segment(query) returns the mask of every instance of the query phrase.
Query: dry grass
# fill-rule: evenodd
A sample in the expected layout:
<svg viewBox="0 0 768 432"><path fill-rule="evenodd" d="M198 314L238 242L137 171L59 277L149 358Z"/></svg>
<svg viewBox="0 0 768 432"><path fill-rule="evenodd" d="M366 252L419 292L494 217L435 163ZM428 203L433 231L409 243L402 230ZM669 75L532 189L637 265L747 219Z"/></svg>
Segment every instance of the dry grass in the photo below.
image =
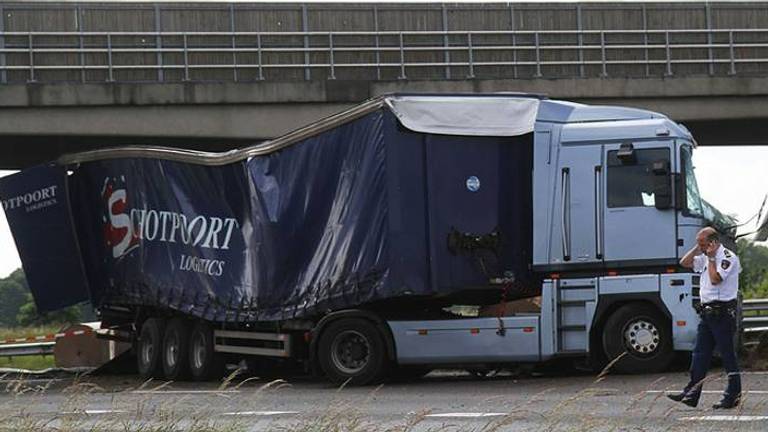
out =
<svg viewBox="0 0 768 432"><path fill-rule="evenodd" d="M273 392L290 390L290 385L281 379L258 385L255 378L240 379L239 371L235 371L223 380L209 399L182 397L164 397L162 391L177 388L172 382L147 381L135 387L114 392L84 379L77 379L67 388L53 392L50 383L31 382L22 378L10 381L5 388L5 396L0 397L0 431L55 432L85 431L92 432L241 432L250 431L285 432L471 432L536 431L558 432L587 431L668 431L685 430L691 424L679 422L678 417L707 413L704 409L693 411L667 401L662 393L650 393L646 391L665 387L668 377L661 377L651 382L640 392L634 395L624 393L619 381L609 381L612 363L583 388L569 391L570 397L562 397L563 388L548 388L505 410L505 415L474 422L440 423L427 416L433 412L429 407L415 407L401 417L377 423L368 414L383 390L379 387L360 395L359 389L349 390L342 385L323 407L315 407L291 421L276 423L252 417L222 416L223 412L259 411ZM111 395L112 409L125 411L108 415L90 415L86 407L93 407L97 395L103 405L105 392ZM614 416L605 414L605 407L615 402L617 396L629 397L629 404ZM751 410L763 411L768 403L766 399L745 401ZM742 424L740 430L761 430L761 424ZM507 399L502 396L487 400L489 406L496 406ZM32 409L39 413L41 406L49 406L49 413L33 414ZM708 380L722 380L718 374L712 374ZM696 430L706 429L712 425L698 424ZM51 398L62 402L51 406ZM728 414L742 414L743 404L739 411Z"/></svg>

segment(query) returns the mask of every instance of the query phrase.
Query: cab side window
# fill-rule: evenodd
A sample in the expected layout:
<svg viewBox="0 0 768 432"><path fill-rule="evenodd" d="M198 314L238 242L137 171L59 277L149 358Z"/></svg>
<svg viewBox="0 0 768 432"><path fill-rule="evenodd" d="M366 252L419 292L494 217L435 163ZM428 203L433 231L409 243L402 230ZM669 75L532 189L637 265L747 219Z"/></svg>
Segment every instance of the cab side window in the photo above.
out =
<svg viewBox="0 0 768 432"><path fill-rule="evenodd" d="M657 149L634 149L632 159L619 158L619 151L609 151L607 158L607 204L608 208L632 207L654 207L656 202L654 191L654 177L653 164L660 161L670 162L670 149L662 148Z"/></svg>

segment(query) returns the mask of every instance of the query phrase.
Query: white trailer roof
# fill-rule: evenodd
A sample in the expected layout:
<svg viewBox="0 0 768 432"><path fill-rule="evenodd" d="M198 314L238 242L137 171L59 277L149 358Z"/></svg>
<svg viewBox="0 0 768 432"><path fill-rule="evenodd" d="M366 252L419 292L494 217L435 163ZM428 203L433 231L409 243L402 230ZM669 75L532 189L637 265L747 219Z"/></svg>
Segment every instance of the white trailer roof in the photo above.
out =
<svg viewBox="0 0 768 432"><path fill-rule="evenodd" d="M518 136L533 132L537 117L540 102L539 98L500 96L426 96L397 95L385 98L385 102L401 123L407 128L416 132L450 135L477 136Z"/></svg>

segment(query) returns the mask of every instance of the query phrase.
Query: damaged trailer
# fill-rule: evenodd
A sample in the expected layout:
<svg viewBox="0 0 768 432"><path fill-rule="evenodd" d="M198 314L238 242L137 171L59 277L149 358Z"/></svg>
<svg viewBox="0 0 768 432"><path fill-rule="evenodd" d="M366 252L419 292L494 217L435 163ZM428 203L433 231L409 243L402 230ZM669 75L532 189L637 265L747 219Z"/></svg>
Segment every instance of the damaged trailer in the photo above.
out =
<svg viewBox="0 0 768 432"><path fill-rule="evenodd" d="M592 184L594 216L580 221L584 207L569 180L579 178L577 167L566 169L568 176L558 180L559 136L565 124L633 122L634 131L666 141L668 170L653 179L668 189L656 190L657 211L675 213L675 203L663 207L666 191L674 186L669 150L693 140L687 132L660 114L624 108L591 107L518 94L428 95L400 94L380 97L271 141L222 154L154 147L124 147L73 154L0 180L0 194L38 309L45 312L89 300L100 314L105 327L125 330L133 340L139 371L146 376L205 379L218 375L225 360L247 356L291 358L337 382L372 383L396 371L425 371L438 364L489 364L540 361L564 352L585 354L606 348L591 345L596 324L608 318L596 315L600 278L606 277L610 263L598 232L595 254L586 259L575 250L584 245L571 226L582 223L602 227L604 191ZM644 308L658 307L651 315L656 334L644 347L663 357L638 356L638 363L663 368L673 348L671 316L686 310L662 300L660 273L677 264L677 249L616 260L633 275L652 273ZM468 318L454 312L450 305L484 306L542 294L542 314ZM579 278L569 304L558 290L569 275ZM690 306L694 278L688 276L680 290L687 289ZM684 333L675 349L687 349L691 334ZM574 313L579 325L562 324ZM663 138L656 135L659 125L669 129ZM557 319L547 310L557 308Z"/></svg>

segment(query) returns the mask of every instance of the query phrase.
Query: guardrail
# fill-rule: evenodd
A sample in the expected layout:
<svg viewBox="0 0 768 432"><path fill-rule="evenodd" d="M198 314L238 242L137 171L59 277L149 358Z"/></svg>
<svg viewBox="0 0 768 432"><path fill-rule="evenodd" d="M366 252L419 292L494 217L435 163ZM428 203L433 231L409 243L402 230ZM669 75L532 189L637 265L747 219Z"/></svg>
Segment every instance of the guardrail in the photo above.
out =
<svg viewBox="0 0 768 432"><path fill-rule="evenodd" d="M745 312L756 312L759 314L768 316L768 299L748 299L742 301L742 310Z"/></svg>
<svg viewBox="0 0 768 432"><path fill-rule="evenodd" d="M748 316L744 316L742 320L742 329L747 336L758 337L761 333L768 332L768 299L750 299L742 301L742 312L751 314Z"/></svg>
<svg viewBox="0 0 768 432"><path fill-rule="evenodd" d="M699 74L719 75L768 74L768 33L765 29L586 30L538 31L407 31L299 32L0 32L0 82L77 81L83 82L229 80L234 81L336 79L357 79L380 80L392 79L553 78L599 76L665 76Z"/></svg>
<svg viewBox="0 0 768 432"><path fill-rule="evenodd" d="M32 343L24 343L0 345L0 357L15 357L22 356L45 355L53 355L55 342L34 342Z"/></svg>

